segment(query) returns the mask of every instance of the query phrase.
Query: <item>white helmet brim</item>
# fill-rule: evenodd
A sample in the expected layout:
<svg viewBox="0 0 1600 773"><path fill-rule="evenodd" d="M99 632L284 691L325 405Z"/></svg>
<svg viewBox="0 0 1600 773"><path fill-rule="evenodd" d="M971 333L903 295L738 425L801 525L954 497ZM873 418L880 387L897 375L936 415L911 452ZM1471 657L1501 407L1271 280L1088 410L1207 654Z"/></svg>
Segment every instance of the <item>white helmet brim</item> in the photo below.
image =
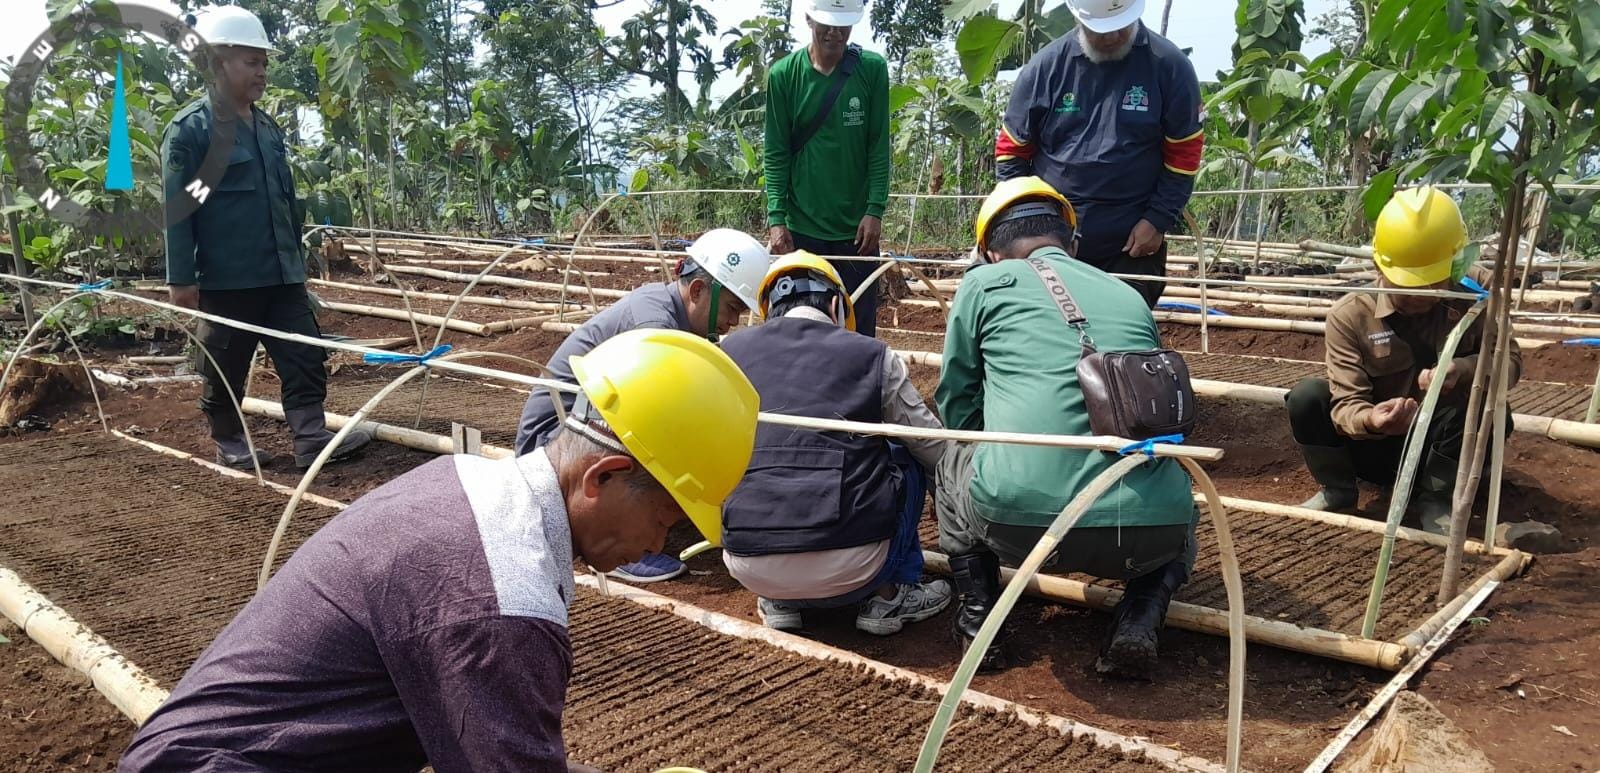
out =
<svg viewBox="0 0 1600 773"><path fill-rule="evenodd" d="M1079 23L1090 31L1101 34L1116 32L1132 25L1140 19L1145 9L1145 0L1132 0L1124 10L1111 16L1099 17L1093 17L1073 6L1072 10Z"/></svg>

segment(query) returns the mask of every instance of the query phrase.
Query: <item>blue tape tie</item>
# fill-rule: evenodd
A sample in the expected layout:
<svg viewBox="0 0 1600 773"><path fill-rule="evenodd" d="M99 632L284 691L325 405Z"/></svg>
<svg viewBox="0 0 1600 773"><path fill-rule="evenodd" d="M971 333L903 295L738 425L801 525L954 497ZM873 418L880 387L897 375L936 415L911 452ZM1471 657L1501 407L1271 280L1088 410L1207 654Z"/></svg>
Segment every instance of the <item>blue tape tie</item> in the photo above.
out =
<svg viewBox="0 0 1600 773"><path fill-rule="evenodd" d="M1470 277L1464 277L1460 280L1460 284L1467 289L1477 294L1479 300L1483 300L1489 296L1489 291Z"/></svg>
<svg viewBox="0 0 1600 773"><path fill-rule="evenodd" d="M531 246L545 245L545 239L541 237L542 238L525 239L520 242L524 245Z"/></svg>
<svg viewBox="0 0 1600 773"><path fill-rule="evenodd" d="M105 279L92 283L81 283L77 286L78 292L96 292L113 288L113 281L110 279Z"/></svg>
<svg viewBox="0 0 1600 773"><path fill-rule="evenodd" d="M424 354L372 353L365 353L362 360L367 364L376 364L380 365L393 364L414 364L427 365L430 360L444 355L451 351L454 346L447 344L443 344Z"/></svg>
<svg viewBox="0 0 1600 773"><path fill-rule="evenodd" d="M1564 345L1587 346L1600 346L1600 338L1578 338L1576 339L1570 339L1562 341Z"/></svg>
<svg viewBox="0 0 1600 773"><path fill-rule="evenodd" d="M1169 302L1160 302L1156 307L1159 310L1183 311L1198 312L1202 310L1199 305L1180 302ZM1227 313L1214 308L1209 308L1204 311L1209 315L1222 316L1229 316Z"/></svg>
<svg viewBox="0 0 1600 773"><path fill-rule="evenodd" d="M1152 458L1155 456L1153 448L1155 444L1182 444L1185 437L1181 434L1172 434L1152 438L1130 444L1119 449L1119 454L1126 456L1139 453L1143 453Z"/></svg>

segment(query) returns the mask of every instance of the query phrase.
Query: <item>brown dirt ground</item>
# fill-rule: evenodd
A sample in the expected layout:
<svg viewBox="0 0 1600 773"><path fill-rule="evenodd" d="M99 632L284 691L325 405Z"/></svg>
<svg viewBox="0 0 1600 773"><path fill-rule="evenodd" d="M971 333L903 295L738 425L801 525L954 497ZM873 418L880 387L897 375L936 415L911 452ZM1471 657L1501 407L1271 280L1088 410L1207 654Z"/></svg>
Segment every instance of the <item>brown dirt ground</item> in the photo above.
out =
<svg viewBox="0 0 1600 773"><path fill-rule="evenodd" d="M1600 599L1592 591L1600 574L1600 454L1527 435L1513 435L1507 466L1504 520L1539 519L1561 528L1571 552L1540 557L1528 575L1504 586L1413 684L1478 742L1501 770L1595 770L1600 758ZM1074 608L1025 601L1014 614L1023 665L999 675L980 677L975 688L1093 724L1221 759L1226 644L1218 638L1171 630L1164 635L1162 668L1152 685L1103 681L1088 669L1108 617ZM1388 677L1382 673L1257 646L1251 650L1246 729L1247 766L1265 771L1301 767ZM1229 456L1210 470L1225 494L1293 504L1311 493L1313 485L1296 457L1280 413L1251 405L1206 404L1196 442L1224 447ZM198 453L210 453L193 386L179 386L107 396L108 418L116 429L137 424L156 441ZM885 661L948 678L958 657L943 618L913 627L899 637L878 640L855 632L846 613L811 620L816 637ZM314 490L347 501L430 456L379 444L357 461L328 469ZM713 554L694 560L689 578L653 588L694 603L754 620L750 596L731 584ZM1212 330L1213 350L1319 361L1320 340L1303 334ZM1600 352L1551 346L1527 356L1527 378L1590 384ZM545 357L561 336L524 331L494 339L459 336L462 345ZM405 323L332 315L326 329L358 338L409 334ZM913 329L942 330L938 310L900 306L900 325ZM50 414L58 429L89 429L94 421L82 406ZM1169 347L1198 349L1197 328L1164 324ZM271 449L287 451L287 437L279 424L252 421ZM299 482L292 466L282 459L269 472L283 483ZM1375 492L1365 491L1362 512L1380 516L1385 502ZM913 377L925 394L931 394L937 372L919 367ZM905 348L937 350L938 338L917 335L920 346L894 341ZM879 325L891 325L895 307L885 307ZM677 548L689 543L687 531L674 531Z"/></svg>
<svg viewBox="0 0 1600 773"><path fill-rule="evenodd" d="M135 727L91 686L86 678L60 664L8 620L0 616L0 633L12 642L0 646L0 757L10 769L54 773L107 770L133 737Z"/></svg>

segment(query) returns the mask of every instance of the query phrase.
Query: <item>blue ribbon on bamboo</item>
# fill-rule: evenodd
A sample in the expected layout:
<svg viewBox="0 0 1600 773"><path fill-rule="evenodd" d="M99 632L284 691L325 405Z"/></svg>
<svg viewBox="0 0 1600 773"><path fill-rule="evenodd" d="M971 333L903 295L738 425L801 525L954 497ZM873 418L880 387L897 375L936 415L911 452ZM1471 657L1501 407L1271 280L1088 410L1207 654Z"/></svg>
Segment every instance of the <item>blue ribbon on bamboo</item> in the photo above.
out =
<svg viewBox="0 0 1600 773"><path fill-rule="evenodd" d="M1119 449L1119 454L1125 456L1139 453L1143 453L1152 458L1156 457L1153 449L1156 444L1182 444L1185 438L1183 434L1172 434L1170 435L1160 436L1129 444Z"/></svg>
<svg viewBox="0 0 1600 773"><path fill-rule="evenodd" d="M363 359L364 363L381 365L394 364L409 364L428 365L430 360L443 356L452 350L453 346L449 344L441 344L425 354L407 354L380 352L364 354Z"/></svg>
<svg viewBox="0 0 1600 773"><path fill-rule="evenodd" d="M1467 289L1477 294L1479 300L1483 300L1489 296L1489 291L1470 277L1464 277L1460 280L1460 284Z"/></svg>
<svg viewBox="0 0 1600 773"><path fill-rule="evenodd" d="M78 292L87 292L91 293L113 288L113 280L109 279L104 279L93 283L80 283L77 287Z"/></svg>

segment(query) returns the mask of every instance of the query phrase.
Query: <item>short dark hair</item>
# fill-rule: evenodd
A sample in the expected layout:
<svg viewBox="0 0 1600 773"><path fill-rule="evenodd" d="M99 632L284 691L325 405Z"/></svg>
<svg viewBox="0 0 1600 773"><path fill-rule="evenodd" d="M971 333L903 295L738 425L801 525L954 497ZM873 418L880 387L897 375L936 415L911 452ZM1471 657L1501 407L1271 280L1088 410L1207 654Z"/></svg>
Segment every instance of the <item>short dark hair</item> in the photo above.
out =
<svg viewBox="0 0 1600 773"><path fill-rule="evenodd" d="M1007 253L1014 242L1024 239L1043 237L1052 238L1062 249L1070 249L1074 233L1065 219L1056 215L1039 215L1004 221L993 225L987 236L987 249L996 252Z"/></svg>
<svg viewBox="0 0 1600 773"><path fill-rule="evenodd" d="M831 292L807 292L805 293L792 293L771 306L767 315L767 319L775 319L783 317L796 308L807 307L818 310L826 314L831 312L831 300L839 294Z"/></svg>
<svg viewBox="0 0 1600 773"><path fill-rule="evenodd" d="M678 268L678 280L682 285L687 286L696 279L704 279L710 282L711 276L694 261L688 258L683 258Z"/></svg>

